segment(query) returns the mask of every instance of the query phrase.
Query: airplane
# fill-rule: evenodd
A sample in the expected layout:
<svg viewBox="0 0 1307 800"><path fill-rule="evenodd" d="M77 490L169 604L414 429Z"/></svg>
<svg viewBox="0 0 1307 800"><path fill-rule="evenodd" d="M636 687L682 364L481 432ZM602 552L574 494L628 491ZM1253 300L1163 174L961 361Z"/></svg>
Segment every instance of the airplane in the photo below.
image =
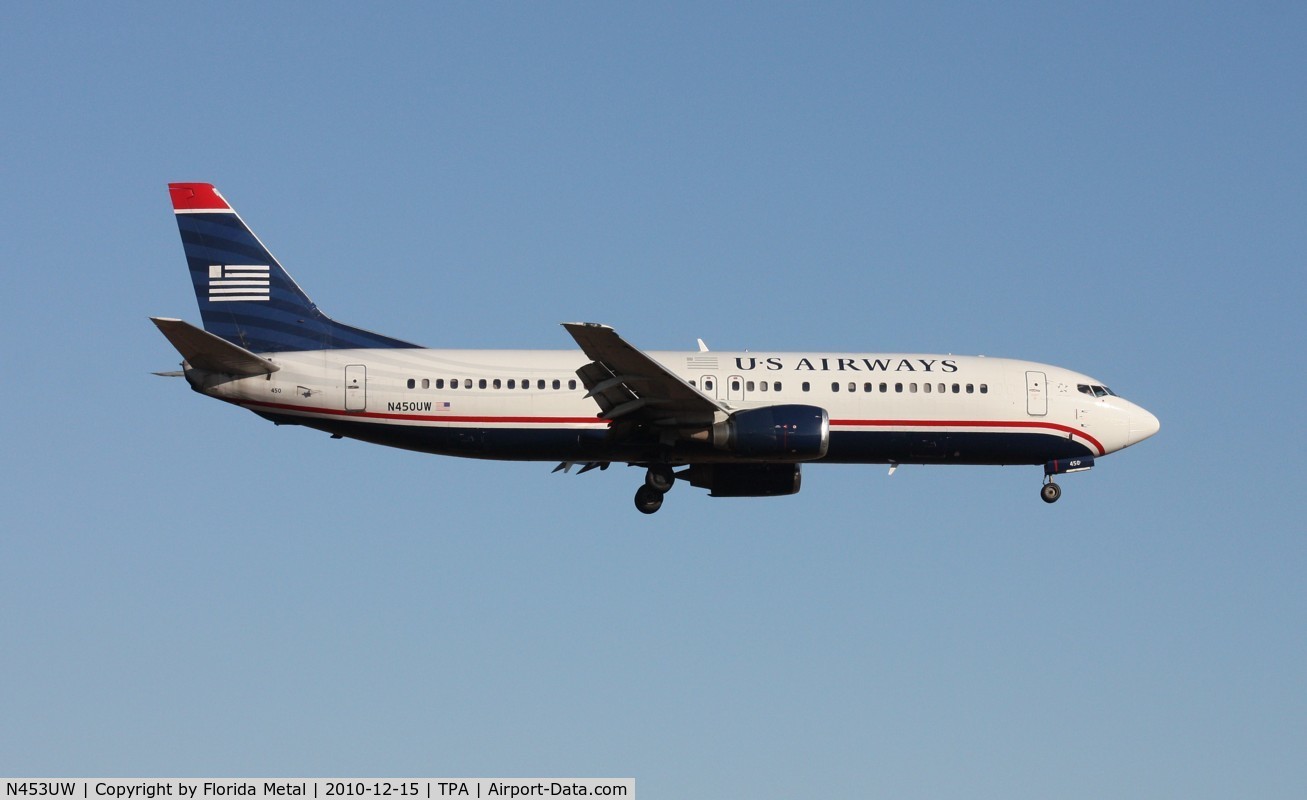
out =
<svg viewBox="0 0 1307 800"><path fill-rule="evenodd" d="M714 498L792 495L801 488L801 465L819 463L901 465L1043 465L1042 500L1053 504L1063 493L1053 476L1090 470L1098 459L1156 435L1161 424L1153 414L1112 392L1100 381L1057 366L1000 358L898 353L717 352L700 342L693 352L648 352L631 345L612 328L598 323L564 323L577 350L434 350L334 321L318 308L211 183L173 183L168 186L203 324L201 328L176 318L150 318L183 358L182 370L158 374L184 376L193 390L253 412L277 424L300 425L344 438L428 453L485 459L559 462L554 471L605 469L618 462L646 470L634 498L638 511L653 514L677 481L708 490Z"/></svg>

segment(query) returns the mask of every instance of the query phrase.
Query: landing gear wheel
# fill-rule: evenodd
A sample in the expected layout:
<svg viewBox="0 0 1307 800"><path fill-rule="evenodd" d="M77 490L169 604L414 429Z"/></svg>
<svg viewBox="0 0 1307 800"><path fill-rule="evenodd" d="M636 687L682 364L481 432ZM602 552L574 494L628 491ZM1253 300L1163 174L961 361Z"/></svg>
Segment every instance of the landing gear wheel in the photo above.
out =
<svg viewBox="0 0 1307 800"><path fill-rule="evenodd" d="M664 497L664 493L657 490L647 485L641 485L636 493L634 500L636 508L642 513L647 514L652 514L658 511L662 506Z"/></svg>
<svg viewBox="0 0 1307 800"><path fill-rule="evenodd" d="M1061 497L1061 490L1059 485L1053 482L1049 482L1044 484L1041 490L1041 498L1048 504L1054 503Z"/></svg>
<svg viewBox="0 0 1307 800"><path fill-rule="evenodd" d="M666 465L654 465L649 467L646 475L645 482L646 486L660 493L665 493L671 489L676 479L671 467Z"/></svg>

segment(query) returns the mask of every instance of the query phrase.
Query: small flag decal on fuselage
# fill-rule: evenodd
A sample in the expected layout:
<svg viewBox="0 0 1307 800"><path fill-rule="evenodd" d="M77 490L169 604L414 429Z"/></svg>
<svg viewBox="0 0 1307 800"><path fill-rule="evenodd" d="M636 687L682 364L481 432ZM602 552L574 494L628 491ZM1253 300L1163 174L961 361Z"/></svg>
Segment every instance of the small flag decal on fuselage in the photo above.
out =
<svg viewBox="0 0 1307 800"><path fill-rule="evenodd" d="M270 293L270 273L268 265L210 265L209 270L209 280L208 301L213 302L240 301L268 301Z"/></svg>

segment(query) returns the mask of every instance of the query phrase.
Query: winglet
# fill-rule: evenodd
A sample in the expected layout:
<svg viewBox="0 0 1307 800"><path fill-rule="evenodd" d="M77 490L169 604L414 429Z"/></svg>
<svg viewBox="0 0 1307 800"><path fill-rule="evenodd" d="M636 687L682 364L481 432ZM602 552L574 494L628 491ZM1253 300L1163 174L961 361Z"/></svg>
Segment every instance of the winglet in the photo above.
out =
<svg viewBox="0 0 1307 800"><path fill-rule="evenodd" d="M150 318L192 368L244 377L269 374L279 370L279 366L245 349L178 319L164 318Z"/></svg>

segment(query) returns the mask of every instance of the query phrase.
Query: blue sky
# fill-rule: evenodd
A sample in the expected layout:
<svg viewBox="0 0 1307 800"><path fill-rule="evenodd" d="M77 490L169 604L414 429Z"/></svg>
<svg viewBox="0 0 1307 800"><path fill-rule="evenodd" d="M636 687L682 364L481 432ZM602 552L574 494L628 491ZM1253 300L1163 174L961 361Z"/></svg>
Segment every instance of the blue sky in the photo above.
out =
<svg viewBox="0 0 1307 800"><path fill-rule="evenodd" d="M0 772L10 775L635 776L641 797L1301 797L1307 789L1307 608L1298 411L1307 389L1301 352L1307 201L1307 14L1296 4L927 5L289 4L13 5L0 32L6 367L4 531L0 544ZM198 318L165 188L167 181L213 181L323 308L341 320L433 346L569 348L562 320L605 321L646 349L713 348L985 353L1054 363L1093 375L1160 416L1161 434L1066 481L1056 507L1038 502L1038 468L811 467L797 497L724 501L681 486L653 518L632 509L635 469L563 477L538 464L493 464L420 456L273 426L149 374L177 362L147 316Z"/></svg>

